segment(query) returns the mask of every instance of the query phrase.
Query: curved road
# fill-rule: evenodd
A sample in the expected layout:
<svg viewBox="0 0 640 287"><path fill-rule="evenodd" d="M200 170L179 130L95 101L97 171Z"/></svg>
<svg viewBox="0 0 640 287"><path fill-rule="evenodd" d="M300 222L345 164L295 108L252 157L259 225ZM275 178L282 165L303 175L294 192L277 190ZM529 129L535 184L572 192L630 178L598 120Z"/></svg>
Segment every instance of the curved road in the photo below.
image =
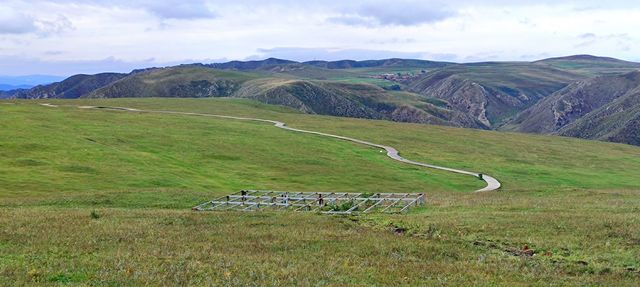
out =
<svg viewBox="0 0 640 287"><path fill-rule="evenodd" d="M388 157L401 162L414 165L461 174L473 176L478 178L482 175L482 179L486 182L487 186L475 192L495 191L501 187L501 183L493 177L483 174L462 170L444 167L410 160L404 158L400 156L398 150L392 147L343 136L319 132L305 130L287 127L285 123L279 121L255 118L240 117L210 114L171 111L153 110L143 110L131 108L121 107L95 106L74 106L76 107L86 109L104 109L125 111L134 112L159 113L185 115L200 116L239 120L253 121L270 123L279 128L291 131L330 137L378 148L384 149ZM40 105L51 107L59 107L56 105L46 103ZM64 105L67 106L72 106L74 105Z"/></svg>

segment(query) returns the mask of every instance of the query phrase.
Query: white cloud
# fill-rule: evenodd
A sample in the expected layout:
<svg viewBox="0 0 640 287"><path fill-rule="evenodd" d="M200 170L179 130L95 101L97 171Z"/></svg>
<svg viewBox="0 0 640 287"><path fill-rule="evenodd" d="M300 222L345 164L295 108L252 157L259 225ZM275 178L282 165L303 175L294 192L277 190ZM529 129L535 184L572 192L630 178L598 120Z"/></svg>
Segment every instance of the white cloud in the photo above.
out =
<svg viewBox="0 0 640 287"><path fill-rule="evenodd" d="M37 33L42 36L47 36L53 34L57 34L62 33L66 31L72 30L74 27L71 21L66 17L62 15L58 15L54 18L48 19L44 19L35 21L35 25L37 28Z"/></svg>
<svg viewBox="0 0 640 287"><path fill-rule="evenodd" d="M14 57L0 57L0 61L4 70L2 75L18 75L41 74L63 76L67 76L78 73L93 74L105 72L118 72L127 73L135 69L151 67L162 67L176 65L184 63L207 62L222 61L226 59L210 59L188 60L177 62L163 62L152 58L135 61L127 61L113 57L93 60L64 60L60 61L56 60L51 61L32 58ZM37 67L36 71L32 70L33 66Z"/></svg>
<svg viewBox="0 0 640 287"><path fill-rule="evenodd" d="M171 19L190 19L213 18L217 15L210 9L205 1L188 1L173 0L169 1L151 1L145 4L139 5L152 13L162 18Z"/></svg>
<svg viewBox="0 0 640 287"><path fill-rule="evenodd" d="M342 14L338 16L330 17L328 21L349 25L361 25L365 26L388 25L407 26L438 22L454 16L456 13L445 5L445 3L438 1L417 1L397 0L392 2L386 1L370 1L340 8L338 9Z"/></svg>
<svg viewBox="0 0 640 287"><path fill-rule="evenodd" d="M281 0L268 1L250 0L227 1L217 0L139 0L4 0L0 9L0 59L12 59L12 66L0 61L0 74L37 73L44 67L52 68L58 65L64 71L126 70L138 65L187 62L191 59L241 59L272 56L297 60L356 58L414 57L427 59L457 61L501 60L534 60L544 55L553 56L588 53L637 60L636 51L640 50L640 8L635 1L610 1L605 4L596 0L540 1L474 0L433 0L365 1L311 0L307 1ZM94 64L81 65L71 64L79 62ZM120 60L103 61L112 57Z"/></svg>
<svg viewBox="0 0 640 287"><path fill-rule="evenodd" d="M72 28L73 26L69 19L62 15L46 16L38 18L32 16L17 9L7 6L0 7L0 34L11 34L15 35L32 33L41 36L46 36L51 34L55 34L63 32Z"/></svg>
<svg viewBox="0 0 640 287"><path fill-rule="evenodd" d="M34 32L37 30L34 19L24 13L15 10L10 7L0 6L0 34L20 34Z"/></svg>

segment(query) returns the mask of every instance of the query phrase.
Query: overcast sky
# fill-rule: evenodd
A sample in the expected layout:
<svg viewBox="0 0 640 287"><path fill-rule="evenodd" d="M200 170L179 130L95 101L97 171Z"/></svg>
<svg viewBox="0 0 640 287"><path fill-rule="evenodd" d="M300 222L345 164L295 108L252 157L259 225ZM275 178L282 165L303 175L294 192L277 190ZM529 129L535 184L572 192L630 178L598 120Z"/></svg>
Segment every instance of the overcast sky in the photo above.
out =
<svg viewBox="0 0 640 287"><path fill-rule="evenodd" d="M640 62L640 5L638 1L546 1L488 0L408 1L398 0L376 1L286 1L149 0L0 0L0 75L50 74L63 75L109 71L125 72L135 68L194 62L214 62L275 57L296 60L376 59L398 57L462 62L496 60L530 60L575 54L593 54Z"/></svg>

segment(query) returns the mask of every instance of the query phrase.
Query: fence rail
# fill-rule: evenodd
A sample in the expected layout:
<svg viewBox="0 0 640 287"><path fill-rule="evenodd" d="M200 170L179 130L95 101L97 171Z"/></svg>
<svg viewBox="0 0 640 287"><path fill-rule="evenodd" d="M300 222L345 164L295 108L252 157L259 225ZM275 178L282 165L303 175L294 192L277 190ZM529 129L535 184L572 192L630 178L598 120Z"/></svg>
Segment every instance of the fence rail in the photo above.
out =
<svg viewBox="0 0 640 287"><path fill-rule="evenodd" d="M421 193L343 193L321 192L293 192L250 190L242 190L240 192L220 197L194 207L194 211L218 211L227 210L252 211L269 209L274 210L285 210L318 212L328 214L346 214L380 212L385 213L401 213L406 212L413 207L425 205L426 197Z"/></svg>

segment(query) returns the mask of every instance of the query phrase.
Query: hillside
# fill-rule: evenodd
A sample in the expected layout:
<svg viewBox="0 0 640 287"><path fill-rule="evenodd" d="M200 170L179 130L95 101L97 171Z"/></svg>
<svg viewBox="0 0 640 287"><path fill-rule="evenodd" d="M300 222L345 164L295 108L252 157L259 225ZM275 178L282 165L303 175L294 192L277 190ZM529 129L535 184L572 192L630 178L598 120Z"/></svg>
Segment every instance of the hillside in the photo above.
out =
<svg viewBox="0 0 640 287"><path fill-rule="evenodd" d="M0 217L0 285L169 285L178 281L190 285L396 285L427 286L438 285L571 286L597 285L614 286L635 286L638 278L640 225L638 220L640 147L568 138L303 114L295 110L244 99L224 98L192 99L130 98L126 99L14 100L0 106ZM295 191L358 192L425 192L428 205L406 214L373 214L349 217L326 216L303 212L192 212L192 206L244 188ZM291 127L333 133L396 146L406 158L493 174L505 184L501 192L472 194L483 183L475 178L405 165L389 159L377 149L319 136L289 132L267 124L199 116L40 106L45 102L53 104L111 106L263 118L288 122Z"/></svg>
<svg viewBox="0 0 640 287"><path fill-rule="evenodd" d="M457 110L471 115L482 123L488 128L495 128L499 126L510 117L571 82L584 77L565 70L561 70L550 67L525 63L479 63L473 64L451 66L430 72L416 79L409 83L408 89L419 94L444 100L448 102Z"/></svg>
<svg viewBox="0 0 640 287"><path fill-rule="evenodd" d="M626 143L640 146L640 82L636 87L623 95L570 124L560 129L557 133L561 135L591 139L603 140L615 142Z"/></svg>
<svg viewBox="0 0 640 287"><path fill-rule="evenodd" d="M38 85L42 85L61 81L65 79L65 77L48 75L35 75L13 76L4 76L0 75L0 90L7 90L7 88L18 89L27 89Z"/></svg>
<svg viewBox="0 0 640 287"><path fill-rule="evenodd" d="M581 74L589 75L608 74L623 73L635 69L640 69L640 63L630 62L608 57L601 57L589 55L575 55L573 56L551 58L533 62L535 64L540 64L547 65L562 69L568 69Z"/></svg>
<svg viewBox="0 0 640 287"><path fill-rule="evenodd" d="M204 66L219 69L242 70L251 70L268 69L275 66L298 65L313 66L328 69L342 69L365 68L387 67L414 68L441 68L455 63L433 61L412 59L402 59L396 58L376 60L365 60L361 61L351 60L325 61L319 60L300 62L274 58L269 58L263 60L241 61L232 61L223 63L201 64Z"/></svg>
<svg viewBox="0 0 640 287"><path fill-rule="evenodd" d="M329 61L308 61L303 64L310 65L330 69L343 69L366 68L392 68L396 67L403 68L421 68L428 69L445 67L454 63L422 60L404 59L392 58L394 59L373 60L357 61L351 60Z"/></svg>
<svg viewBox="0 0 640 287"><path fill-rule="evenodd" d="M0 92L0 98L110 98L133 97L234 97L254 99L265 103L288 106L306 113L454 126L459 127L544 133L553 133L626 93L629 88L619 76L636 70L640 64L609 58L584 55L578 55L531 62L487 62L462 64L406 59L320 61L300 62L271 58L259 61L235 61L224 63L183 65L171 67L142 69L126 74L77 75L58 83L36 87L31 89ZM584 128L578 128L565 134L578 137L592 138ZM579 95L585 89L593 89L593 95L586 97ZM608 140L607 135L594 138ZM588 87L581 87L591 81L595 81ZM622 135L615 138L629 139Z"/></svg>
<svg viewBox="0 0 640 287"><path fill-rule="evenodd" d="M103 74L89 75L76 75L59 82L46 85L42 85L26 90L17 90L7 93L12 97L30 99L55 98L65 98L69 99L78 98L88 94L97 89L105 86L126 76L126 74L110 73L101 73Z"/></svg>
<svg viewBox="0 0 640 287"><path fill-rule="evenodd" d="M253 73L218 70L195 66L181 66L137 73L87 94L82 97L95 98L145 97L233 97L253 99L266 103L287 106L306 113L412 122L460 126L482 127L464 114L448 109L445 103L436 102L432 103L414 95L390 92L376 86L367 84L353 84L334 82L293 79L286 75Z"/></svg>
<svg viewBox="0 0 640 287"><path fill-rule="evenodd" d="M202 66L218 69L243 70L254 70L267 68L280 65L294 64L298 62L288 60L284 60L275 58L269 58L264 60L242 61L232 61L224 63L220 63L204 64Z"/></svg>
<svg viewBox="0 0 640 287"><path fill-rule="evenodd" d="M582 118L593 112L599 113L599 119L606 115L613 116L612 111L633 110L636 106L632 99L634 90L640 87L640 71L636 71L625 74L601 76L572 84L544 99L534 106L526 110L504 127L505 129L533 133L555 133L570 124L583 119L582 124L578 124L581 128L576 126L565 134L579 137L603 139L604 135L602 130L597 132L589 130L586 125L596 124L591 122L595 117ZM622 120L620 114L613 117L607 117L613 126L622 126L628 120ZM630 98L626 100L622 99L614 104L613 102L626 95ZM622 121L616 123L616 118ZM596 128L597 129L605 128L601 126ZM597 112L602 107L603 111ZM597 133L601 136L593 136Z"/></svg>
<svg viewBox="0 0 640 287"><path fill-rule="evenodd" d="M484 124L486 128L497 129L503 129L503 125L512 123L516 117L518 122L532 114L522 112L535 105L541 100L573 83L584 80L588 80L601 75L618 75L631 72L640 68L640 63L629 62L611 58L586 55L576 55L567 57L553 58L532 62L490 62L453 65L433 70L407 83L407 90L420 94L445 100L456 110L469 114Z"/></svg>
<svg viewBox="0 0 640 287"><path fill-rule="evenodd" d="M179 66L170 68L156 69L140 72L129 75L129 76L83 95L80 97L97 98L147 97L222 97L229 96L237 90L244 81L257 77L253 74L228 71L221 71L202 67L186 66Z"/></svg>
<svg viewBox="0 0 640 287"><path fill-rule="evenodd" d="M15 90L20 89L29 89L33 87L34 86L28 85L16 85L0 84L0 92L5 91Z"/></svg>
<svg viewBox="0 0 640 287"><path fill-rule="evenodd" d="M247 82L233 97L253 99L264 103L288 106L306 113L376 119L384 119L403 122L425 123L445 125L482 127L479 123L462 113L451 110L439 102L430 102L413 94L389 92L372 85L278 79L260 79Z"/></svg>

